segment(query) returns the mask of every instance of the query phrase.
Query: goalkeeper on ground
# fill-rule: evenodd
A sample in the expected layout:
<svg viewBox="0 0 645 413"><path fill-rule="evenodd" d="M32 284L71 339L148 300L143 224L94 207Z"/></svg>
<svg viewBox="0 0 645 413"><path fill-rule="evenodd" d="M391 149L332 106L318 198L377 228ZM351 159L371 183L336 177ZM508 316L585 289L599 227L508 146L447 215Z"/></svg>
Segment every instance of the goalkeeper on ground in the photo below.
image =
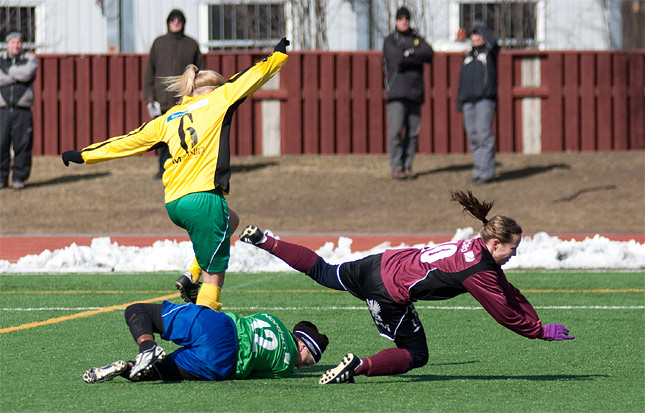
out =
<svg viewBox="0 0 645 413"><path fill-rule="evenodd" d="M232 379L261 378L281 378L290 376L294 369L312 365L319 361L328 344L327 336L320 333L313 323L306 321L298 322L291 333L277 317L263 312L241 318L233 313L216 312L207 307L195 305L191 303L179 305L166 301L162 304L137 303L125 308L125 318L133 337L139 347L139 353L134 361L118 360L108 365L87 370L82 377L86 383L104 382L119 376L135 381L150 381L159 380L172 381L187 380L218 381ZM158 334L165 340L172 341L182 347L167 355L162 347L155 343L154 333Z"/></svg>

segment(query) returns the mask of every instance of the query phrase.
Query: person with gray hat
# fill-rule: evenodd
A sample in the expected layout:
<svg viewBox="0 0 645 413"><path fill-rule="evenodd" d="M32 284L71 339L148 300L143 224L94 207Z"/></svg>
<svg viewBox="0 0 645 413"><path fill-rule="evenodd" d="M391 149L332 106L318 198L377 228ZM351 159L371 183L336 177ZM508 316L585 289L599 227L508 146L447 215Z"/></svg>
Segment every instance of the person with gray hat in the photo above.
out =
<svg viewBox="0 0 645 413"><path fill-rule="evenodd" d="M139 353L134 361L119 360L105 366L88 369L82 377L86 383L104 382L119 376L132 381L175 381L186 380L215 381L254 378L282 378L291 376L295 368L301 368L318 363L329 342L327 336L320 333L315 325L308 321L297 322L291 333L276 316L264 312L242 317L234 313L217 312L207 307L193 304L175 304L164 300L163 304L135 303L125 309L125 318L133 337L139 348ZM164 349L155 343L154 333L181 346L167 356Z"/></svg>
<svg viewBox="0 0 645 413"><path fill-rule="evenodd" d="M162 78L172 76L181 75L189 64L194 64L199 69L204 69L204 62L198 43L192 38L184 34L186 18L183 12L179 9L172 9L167 18L167 34L155 38L149 53L144 80L144 97L147 103L149 114L152 119L164 113L177 103L176 97L170 92L165 89ZM161 145L159 149L159 168L155 178L161 179L164 172L164 164L171 156L167 145Z"/></svg>
<svg viewBox="0 0 645 413"><path fill-rule="evenodd" d="M38 63L34 54L25 52L23 48L22 35L18 32L11 32L6 37L6 50L0 52L0 188L7 188L10 169L12 173L13 188L17 190L23 189L31 171L33 138L33 120L31 108L34 102L33 84L35 79ZM12 146L14 154L13 168L11 168L11 159L10 150Z"/></svg>

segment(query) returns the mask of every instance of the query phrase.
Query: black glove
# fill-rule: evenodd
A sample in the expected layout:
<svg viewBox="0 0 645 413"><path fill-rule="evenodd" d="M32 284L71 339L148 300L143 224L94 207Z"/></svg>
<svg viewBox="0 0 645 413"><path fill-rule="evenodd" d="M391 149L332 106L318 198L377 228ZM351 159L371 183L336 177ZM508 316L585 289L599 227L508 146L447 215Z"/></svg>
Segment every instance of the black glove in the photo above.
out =
<svg viewBox="0 0 645 413"><path fill-rule="evenodd" d="M62 159L65 166L69 166L70 161L71 162L79 164L83 164L84 162L80 152L72 150L71 150L64 152L62 155Z"/></svg>
<svg viewBox="0 0 645 413"><path fill-rule="evenodd" d="M290 41L285 38L287 37L283 38L282 38L279 43L275 46L274 51L277 51L286 54L286 46L288 46L290 45Z"/></svg>

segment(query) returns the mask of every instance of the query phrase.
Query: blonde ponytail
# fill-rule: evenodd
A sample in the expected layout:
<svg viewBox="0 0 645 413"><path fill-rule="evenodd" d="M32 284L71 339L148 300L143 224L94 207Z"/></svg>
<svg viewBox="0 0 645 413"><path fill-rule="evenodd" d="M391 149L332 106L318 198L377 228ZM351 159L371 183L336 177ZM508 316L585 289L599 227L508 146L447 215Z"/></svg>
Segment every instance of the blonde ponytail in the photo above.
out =
<svg viewBox="0 0 645 413"><path fill-rule="evenodd" d="M217 72L210 70L200 70L196 65L189 64L183 74L175 76L169 76L161 78L163 84L166 85L166 90L173 93L175 97L195 96L198 89L203 87L216 88L225 83L223 76Z"/></svg>

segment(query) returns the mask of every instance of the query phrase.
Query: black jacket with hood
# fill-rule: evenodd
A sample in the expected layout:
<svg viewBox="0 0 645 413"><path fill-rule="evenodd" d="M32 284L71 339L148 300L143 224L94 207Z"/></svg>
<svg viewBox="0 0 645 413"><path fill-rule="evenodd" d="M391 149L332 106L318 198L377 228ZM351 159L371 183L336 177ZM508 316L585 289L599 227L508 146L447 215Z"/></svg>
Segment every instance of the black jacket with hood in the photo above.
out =
<svg viewBox="0 0 645 413"><path fill-rule="evenodd" d="M471 29L481 34L485 42L483 46L473 47L465 56L461 67L457 99L457 110L461 111L464 103L472 103L484 99L496 100L497 96L497 58L500 48L495 37L489 29L482 23L475 23Z"/></svg>
<svg viewBox="0 0 645 413"><path fill-rule="evenodd" d="M203 57L200 51L198 43L192 38L184 35L185 23L185 17L179 9L171 10L167 20L167 24L175 17L179 17L184 23L181 31L174 33L170 32L155 39L152 46L148 57L144 85L144 96L146 100L154 100L159 101L162 113L175 105L177 98L165 91L165 87L161 81L161 77L181 75L189 64L193 64L202 70L203 66Z"/></svg>

